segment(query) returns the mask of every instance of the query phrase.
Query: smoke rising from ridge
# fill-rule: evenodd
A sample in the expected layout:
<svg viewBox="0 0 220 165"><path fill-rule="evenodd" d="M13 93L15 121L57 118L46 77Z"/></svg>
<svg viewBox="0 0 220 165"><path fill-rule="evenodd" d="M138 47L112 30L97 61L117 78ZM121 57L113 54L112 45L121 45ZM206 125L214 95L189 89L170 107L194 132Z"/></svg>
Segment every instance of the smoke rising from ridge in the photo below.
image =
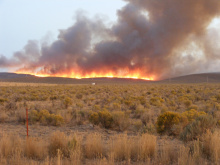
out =
<svg viewBox="0 0 220 165"><path fill-rule="evenodd" d="M219 47L214 41L219 41L220 37L213 30L211 34L206 28L214 18L220 16L220 1L218 0L158 0L125 0L129 3L117 12L118 20L111 27L107 26L101 18L89 19L85 15L78 13L75 24L67 29L61 31L56 41L49 45L38 45L37 41L29 41L22 51L14 53L13 58L9 59L1 55L0 58L0 68L6 68L17 67L20 72L29 72L56 76L57 75L66 75L72 76L77 74L83 76L96 74L103 75L106 73L110 73L116 76L125 76L137 72L139 77L152 77L159 79L178 75L204 71L211 69L220 69L216 67L220 60Z"/></svg>

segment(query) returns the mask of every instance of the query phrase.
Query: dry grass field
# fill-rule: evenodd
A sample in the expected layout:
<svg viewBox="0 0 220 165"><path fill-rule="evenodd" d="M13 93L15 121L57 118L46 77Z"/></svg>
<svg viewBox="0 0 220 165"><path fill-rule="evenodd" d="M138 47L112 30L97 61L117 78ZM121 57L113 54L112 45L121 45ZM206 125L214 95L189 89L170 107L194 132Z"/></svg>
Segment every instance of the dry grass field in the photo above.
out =
<svg viewBox="0 0 220 165"><path fill-rule="evenodd" d="M94 86L90 85L62 85L15 83L8 83L0 82L0 164L49 165L55 164L60 165L77 164L98 164L103 165L124 164L177 164L181 165L212 164L220 164L220 84L124 84L99 84ZM26 137L26 107L28 108L29 120L29 138Z"/></svg>

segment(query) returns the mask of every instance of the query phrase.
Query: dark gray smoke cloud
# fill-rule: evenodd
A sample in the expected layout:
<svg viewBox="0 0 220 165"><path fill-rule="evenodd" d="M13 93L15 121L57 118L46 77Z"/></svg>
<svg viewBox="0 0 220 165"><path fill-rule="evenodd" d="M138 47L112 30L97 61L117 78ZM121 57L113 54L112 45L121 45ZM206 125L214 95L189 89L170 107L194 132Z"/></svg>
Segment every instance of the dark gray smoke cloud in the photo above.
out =
<svg viewBox="0 0 220 165"><path fill-rule="evenodd" d="M78 14L75 24L67 29L60 31L58 39L48 46L43 46L39 47L36 41L29 41L22 51L16 52L11 60L3 56L0 57L0 67L4 68L9 67L20 67L20 70L34 72L38 72L53 75L76 72L82 75L86 75L93 72L104 73L110 71L116 75L125 75L129 72L139 71L142 77L150 77L155 75L157 79L184 74L209 70L211 64L212 65L213 59L219 60L219 46L211 44L210 41L215 40L215 35L209 33L207 27L214 18L220 15L220 0L127 0L128 4L118 11L118 21L111 27L106 26L101 18L89 19L82 14Z"/></svg>

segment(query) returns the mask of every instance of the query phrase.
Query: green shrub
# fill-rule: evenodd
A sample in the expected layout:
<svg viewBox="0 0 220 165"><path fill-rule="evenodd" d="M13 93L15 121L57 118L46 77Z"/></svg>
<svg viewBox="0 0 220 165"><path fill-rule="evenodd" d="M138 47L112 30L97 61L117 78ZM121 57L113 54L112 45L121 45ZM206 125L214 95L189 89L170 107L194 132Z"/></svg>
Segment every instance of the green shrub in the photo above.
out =
<svg viewBox="0 0 220 165"><path fill-rule="evenodd" d="M111 128L113 123L113 118L111 114L111 113L106 110L102 111L97 112L99 113L95 112L93 113L89 116L89 120L92 124L96 125L100 124L105 128Z"/></svg>
<svg viewBox="0 0 220 165"><path fill-rule="evenodd" d="M37 122L41 122L40 123L45 125L50 124L48 125L58 126L63 124L64 122L64 120L62 116L60 115L51 114L46 110L42 110L39 112L35 110L32 110L30 113L29 118L30 116L30 122L33 124Z"/></svg>
<svg viewBox="0 0 220 165"><path fill-rule="evenodd" d="M78 99L82 99L83 95L81 93L77 93L79 94L76 94L76 98Z"/></svg>
<svg viewBox="0 0 220 165"><path fill-rule="evenodd" d="M125 105L129 106L133 103L132 102L131 100L124 100Z"/></svg>
<svg viewBox="0 0 220 165"><path fill-rule="evenodd" d="M97 112L93 112L89 117L89 120L92 124L97 125L99 124L99 116Z"/></svg>
<svg viewBox="0 0 220 165"><path fill-rule="evenodd" d="M145 111L144 109L136 109L135 112L135 118L141 118L143 115Z"/></svg>
<svg viewBox="0 0 220 165"><path fill-rule="evenodd" d="M121 109L121 105L118 103L113 103L113 106L114 110L120 110Z"/></svg>
<svg viewBox="0 0 220 165"><path fill-rule="evenodd" d="M161 106L161 104L165 101L161 98L159 97L152 97L150 100L150 104L154 106L159 106L157 107Z"/></svg>
<svg viewBox="0 0 220 165"><path fill-rule="evenodd" d="M7 104L5 106L6 109L9 110L16 110L17 109L17 105L16 102L12 101L11 101L7 102Z"/></svg>
<svg viewBox="0 0 220 165"><path fill-rule="evenodd" d="M94 111L98 111L102 109L101 108L100 105L94 105L93 108Z"/></svg>
<svg viewBox="0 0 220 165"><path fill-rule="evenodd" d="M217 121L217 126L220 127L220 120Z"/></svg>
<svg viewBox="0 0 220 165"><path fill-rule="evenodd" d="M123 111L114 111L113 113L112 111L113 122L114 128L118 128L120 131L124 131L130 126L129 115L130 114L127 114Z"/></svg>
<svg viewBox="0 0 220 165"><path fill-rule="evenodd" d="M139 131L142 127L143 124L141 120L139 119L140 120L136 120L133 124L136 131Z"/></svg>
<svg viewBox="0 0 220 165"><path fill-rule="evenodd" d="M190 109L190 110L183 112L182 115L186 116L188 118L189 122L190 122L197 118L197 117L202 115L206 115L206 113L202 111L200 112L199 112L194 109Z"/></svg>
<svg viewBox="0 0 220 165"><path fill-rule="evenodd" d="M192 105L192 101L188 100L186 100L185 102L184 100L184 105L188 108Z"/></svg>
<svg viewBox="0 0 220 165"><path fill-rule="evenodd" d="M59 126L63 124L64 122L64 120L62 116L60 115L50 114L47 119L47 122L51 125L55 126Z"/></svg>
<svg viewBox="0 0 220 165"><path fill-rule="evenodd" d="M66 97L64 101L63 102L65 106L66 110L71 104L72 106L72 99L70 97Z"/></svg>
<svg viewBox="0 0 220 165"><path fill-rule="evenodd" d="M31 110L29 114L30 120L30 122L33 124L37 122L37 120L38 122L40 118L39 115L38 111L34 110L32 110L32 112Z"/></svg>
<svg viewBox="0 0 220 165"><path fill-rule="evenodd" d="M154 123L155 123L154 119L153 114L150 110L146 110L140 117L140 119L141 119L143 124L146 125L149 123L153 122Z"/></svg>
<svg viewBox="0 0 220 165"><path fill-rule="evenodd" d="M20 96L15 96L14 99L15 102L21 102L23 98Z"/></svg>
<svg viewBox="0 0 220 165"><path fill-rule="evenodd" d="M157 129L158 134L159 133L163 133L167 132L169 134L173 133L172 132L171 130L173 126L179 124L180 122L180 118L181 118L179 114L178 113L167 111L169 112L166 112L158 116L156 125Z"/></svg>
<svg viewBox="0 0 220 165"><path fill-rule="evenodd" d="M107 128L111 128L113 123L113 118L110 112L106 111L100 111L98 112L99 118L99 120L103 127Z"/></svg>
<svg viewBox="0 0 220 165"><path fill-rule="evenodd" d="M50 113L46 110L41 110L39 113L39 119L40 123L44 124L44 125L48 124L48 121L47 121L50 115Z"/></svg>
<svg viewBox="0 0 220 165"><path fill-rule="evenodd" d="M8 114L6 112L2 111L0 114L0 123L4 123L8 118Z"/></svg>
<svg viewBox="0 0 220 165"><path fill-rule="evenodd" d="M125 118L125 112L123 111L113 111L112 114L113 118L114 126L118 127L119 126L121 121Z"/></svg>
<svg viewBox="0 0 220 165"><path fill-rule="evenodd" d="M144 126L141 133L155 134L156 132L155 125L151 124L153 123L148 123L148 124Z"/></svg>
<svg viewBox="0 0 220 165"><path fill-rule="evenodd" d="M208 130L212 130L216 125L217 122L212 116L208 115L202 115L198 117L197 117L195 121L194 121L190 124L186 126L180 136L183 141L188 141L192 140L197 139L204 133Z"/></svg>
<svg viewBox="0 0 220 165"><path fill-rule="evenodd" d="M8 99L2 98L1 98L0 99L0 104L3 105L5 101L6 103L8 101Z"/></svg>
<svg viewBox="0 0 220 165"><path fill-rule="evenodd" d="M196 105L192 105L188 108L191 109L198 110L198 106Z"/></svg>
<svg viewBox="0 0 220 165"><path fill-rule="evenodd" d="M51 96L50 99L51 101L59 99L58 98L58 96Z"/></svg>

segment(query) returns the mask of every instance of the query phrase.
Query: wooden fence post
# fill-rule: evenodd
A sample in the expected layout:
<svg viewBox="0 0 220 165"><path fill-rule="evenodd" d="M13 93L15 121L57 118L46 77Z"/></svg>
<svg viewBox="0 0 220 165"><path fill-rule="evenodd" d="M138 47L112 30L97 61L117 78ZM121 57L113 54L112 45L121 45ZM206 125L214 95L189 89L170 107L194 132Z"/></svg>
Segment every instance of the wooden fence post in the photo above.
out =
<svg viewBox="0 0 220 165"><path fill-rule="evenodd" d="M26 121L27 133L27 138L28 136L28 108L26 106Z"/></svg>

